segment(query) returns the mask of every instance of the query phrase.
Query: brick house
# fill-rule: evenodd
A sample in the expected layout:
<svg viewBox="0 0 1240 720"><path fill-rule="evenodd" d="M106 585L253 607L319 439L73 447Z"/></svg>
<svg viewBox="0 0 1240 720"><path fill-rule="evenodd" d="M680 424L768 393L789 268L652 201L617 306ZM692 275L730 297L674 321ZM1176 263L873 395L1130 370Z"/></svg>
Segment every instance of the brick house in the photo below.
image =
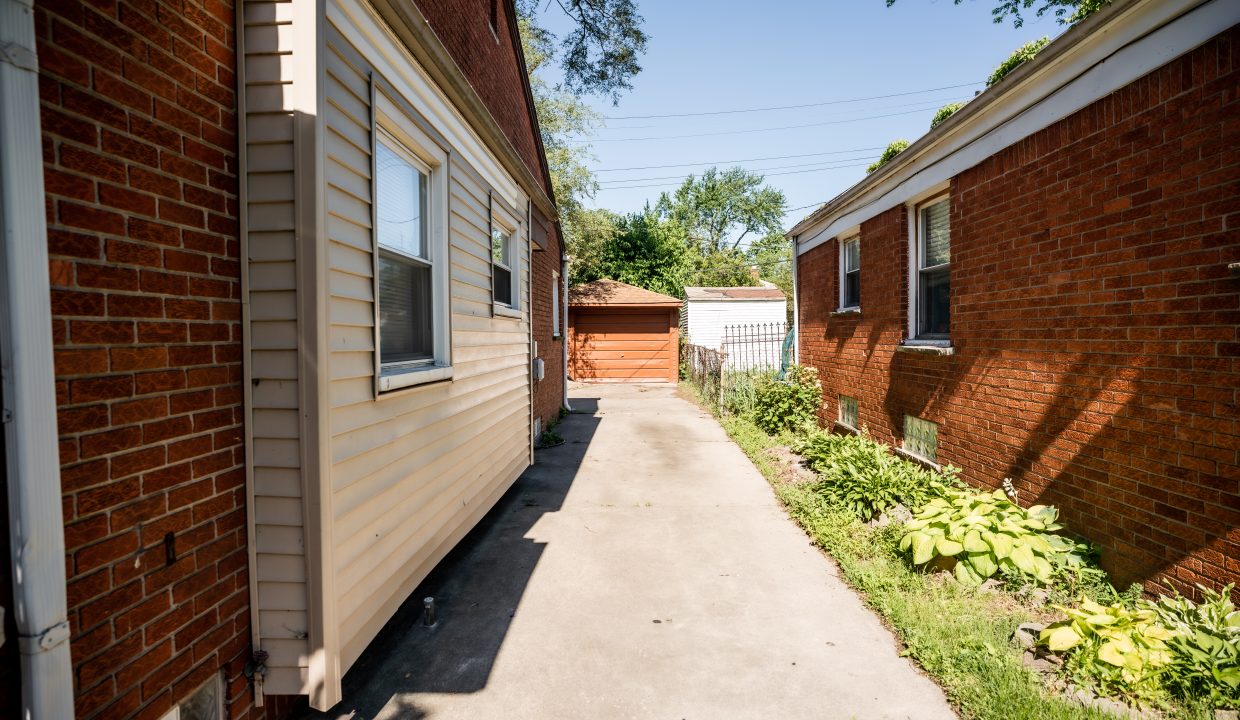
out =
<svg viewBox="0 0 1240 720"><path fill-rule="evenodd" d="M48 602L13 623L23 590L8 587L10 554L3 553L0 607L7 608L0 657L0 716L16 715L19 692L73 703L42 706L47 718L190 718L188 703L219 703L227 718L285 717L299 695L330 706L344 670L402 599L532 461L533 420L553 417L563 402L562 353L551 312L563 259L558 224L510 0L400 3L311 3L107 0L88 3L2 0L0 40L16 42L0 73L0 91L37 93L38 119L0 116L4 140L25 137L32 154L6 153L0 180L6 202L25 209L45 198L46 253L5 245L13 270L0 281L8 308L42 297L8 319L4 400L24 428L3 443L10 492L23 501L3 517L16 547L30 545L31 526L52 526L63 545L63 580L26 564L24 576L40 575ZM376 530L382 504L412 495L437 512L450 501L469 509L413 519L435 533L399 538L408 555L341 535L342 527ZM59 471L63 530L21 495L40 412L57 425L47 446ZM330 550L381 557L386 584L361 600L329 592L338 575L367 565L356 557L344 570L330 563ZM386 196L398 212L417 202L399 194L422 177L423 257L389 248L410 238L383 226ZM48 631L44 667L63 665L64 672L31 673L16 654L18 632ZM403 461L386 456L382 479L360 454L390 452L393 437L416 431L433 439ZM44 237L30 212L0 214L14 238ZM498 437L483 465L459 460L482 432ZM344 463L355 486L343 499L326 490ZM31 292L13 258L35 268L43 293ZM256 693L251 660L259 648L270 658ZM47 403L38 402L40 347L46 356ZM530 379L535 345L546 369L541 382ZM448 484L428 487L422 463ZM331 433L336 423L356 423L346 435ZM392 338L380 348L379 320Z"/></svg>
<svg viewBox="0 0 1240 720"><path fill-rule="evenodd" d="M1117 2L1072 29L902 153L794 226L800 361L819 369L824 387L823 421L845 431L860 428L923 461L960 467L968 481L995 489L1010 477L1020 504L1057 504L1069 528L1097 544L1115 582L1168 583L1187 593L1194 582L1216 587L1240 580L1240 280L1228 264L1240 261L1240 7L1228 2L1135 2Z"/></svg>

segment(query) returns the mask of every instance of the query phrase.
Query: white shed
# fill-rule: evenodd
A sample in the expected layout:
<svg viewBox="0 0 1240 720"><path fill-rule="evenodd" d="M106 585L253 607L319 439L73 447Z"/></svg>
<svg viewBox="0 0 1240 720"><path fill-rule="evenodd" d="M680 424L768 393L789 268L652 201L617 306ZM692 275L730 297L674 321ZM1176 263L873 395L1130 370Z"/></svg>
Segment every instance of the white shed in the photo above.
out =
<svg viewBox="0 0 1240 720"><path fill-rule="evenodd" d="M720 350L724 341L725 327L745 327L754 336L759 326L766 326L761 334L762 342L773 347L762 348L761 357L770 356L776 367L787 321L787 300L782 291L772 284L754 287L686 287L681 321L682 331L687 343ZM772 332L770 327L778 323L779 332Z"/></svg>

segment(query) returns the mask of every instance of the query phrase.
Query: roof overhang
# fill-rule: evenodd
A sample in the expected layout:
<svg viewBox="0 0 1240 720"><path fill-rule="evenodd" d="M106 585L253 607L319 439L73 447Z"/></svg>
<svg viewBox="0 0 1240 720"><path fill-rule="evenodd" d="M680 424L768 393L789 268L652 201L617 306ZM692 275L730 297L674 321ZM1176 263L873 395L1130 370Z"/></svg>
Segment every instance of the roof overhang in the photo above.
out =
<svg viewBox="0 0 1240 720"><path fill-rule="evenodd" d="M537 208L552 222L558 221L558 215L554 201L522 158L421 12L411 0L370 0L371 4L392 29L448 98L495 154L501 163L530 197ZM536 118L534 124L537 146L541 152L542 146ZM520 72L525 73L523 57ZM532 110L527 88L527 102Z"/></svg>
<svg viewBox="0 0 1240 720"><path fill-rule="evenodd" d="M880 168L800 221L788 233L795 241L799 255L832 238L853 231L862 223L889 209L924 196L985 159L1127 85L1198 46L1240 22L1240 3L1233 0L1116 0L1112 5L1073 27L995 86L988 88L945 121Z"/></svg>

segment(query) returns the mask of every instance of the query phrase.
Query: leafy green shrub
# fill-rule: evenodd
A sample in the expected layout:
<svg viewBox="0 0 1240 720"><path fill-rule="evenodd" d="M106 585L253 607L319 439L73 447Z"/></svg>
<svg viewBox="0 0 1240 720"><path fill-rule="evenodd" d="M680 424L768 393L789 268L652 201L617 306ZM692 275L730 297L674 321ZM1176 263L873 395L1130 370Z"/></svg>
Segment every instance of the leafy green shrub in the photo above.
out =
<svg viewBox="0 0 1240 720"><path fill-rule="evenodd" d="M1203 599L1199 604L1181 596L1165 597L1146 605L1157 615L1160 622L1176 634L1167 642L1173 651L1172 666L1166 675L1165 683L1174 695L1186 698L1207 698L1213 707L1240 708L1240 615L1231 600L1232 585L1228 585L1221 593L1199 586Z"/></svg>
<svg viewBox="0 0 1240 720"><path fill-rule="evenodd" d="M1018 48L991 73L986 82L986 86L990 87L996 84L1023 63L1034 58L1051 41L1046 36L1025 44Z"/></svg>
<svg viewBox="0 0 1240 720"><path fill-rule="evenodd" d="M786 430L799 430L816 424L817 413L822 404L822 391L816 368L799 365L793 365L788 368L786 379L781 381L770 375L760 377L755 384L753 409L752 413L754 421L762 430L773 435Z"/></svg>
<svg viewBox="0 0 1240 720"><path fill-rule="evenodd" d="M1065 670L1076 682L1095 687L1103 695L1120 695L1143 702L1164 705L1167 695L1162 682L1174 659L1170 644L1176 633L1159 623L1159 615L1145 603L1136 608L1128 608L1122 602L1106 606L1085 599L1078 609L1058 607L1068 615L1068 619L1051 625L1041 632L1038 642L1053 652L1066 653Z"/></svg>
<svg viewBox="0 0 1240 720"><path fill-rule="evenodd" d="M963 102L956 102L944 106L937 110L930 123L930 129L932 130L950 117L966 104Z"/></svg>
<svg viewBox="0 0 1240 720"><path fill-rule="evenodd" d="M902 139L897 139L889 144L877 160L866 168L866 174L871 173L884 165L906 149L910 145L909 141Z"/></svg>
<svg viewBox="0 0 1240 720"><path fill-rule="evenodd" d="M838 435L822 432L813 434L795 446L794 450L805 458L807 466L819 475L820 481L814 486L815 492L832 504L845 507L860 520L867 521L898 504L914 508L923 506L933 498L944 496L950 486L959 485L954 468L949 468L948 473L941 475L897 456L884 444L874 440L863 433L859 435Z"/></svg>
<svg viewBox="0 0 1240 720"><path fill-rule="evenodd" d="M1041 585L1048 585L1058 574L1071 573L1074 567L1086 564L1088 547L1055 534L1062 526L1056 523L1058 512L1054 507L1035 506L1025 509L1009 501L1001 490L983 494L957 490L948 492L946 498L932 499L906 526L907 532L901 541L900 550L911 553L914 565L922 565L933 561L945 567L954 564L955 577L968 584L977 585L1001 571L1010 576L1019 576Z"/></svg>

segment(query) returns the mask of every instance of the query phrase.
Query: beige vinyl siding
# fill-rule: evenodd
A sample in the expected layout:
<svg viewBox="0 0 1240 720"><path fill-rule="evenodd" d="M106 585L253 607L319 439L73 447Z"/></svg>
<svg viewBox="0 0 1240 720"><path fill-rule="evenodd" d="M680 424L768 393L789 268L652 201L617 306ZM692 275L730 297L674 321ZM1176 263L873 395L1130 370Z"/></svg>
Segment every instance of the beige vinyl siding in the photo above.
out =
<svg viewBox="0 0 1240 720"><path fill-rule="evenodd" d="M409 593L527 466L529 459L529 320L492 317L487 185L454 154L449 162L449 261L453 380L389 392L376 399L374 376L374 304L371 217L369 78L349 61L358 51L329 43L325 55L324 112L325 182L328 302L330 470L335 616L339 628L341 669L347 669ZM522 226L520 291L528 298L529 246Z"/></svg>
<svg viewBox="0 0 1240 720"><path fill-rule="evenodd" d="M298 392L298 333L295 238L293 117L289 100L293 91L292 2L246 1L242 9L244 47L246 224L249 321L251 472L252 553L257 645L269 653L266 693L293 694L304 692L308 663L306 566Z"/></svg>

